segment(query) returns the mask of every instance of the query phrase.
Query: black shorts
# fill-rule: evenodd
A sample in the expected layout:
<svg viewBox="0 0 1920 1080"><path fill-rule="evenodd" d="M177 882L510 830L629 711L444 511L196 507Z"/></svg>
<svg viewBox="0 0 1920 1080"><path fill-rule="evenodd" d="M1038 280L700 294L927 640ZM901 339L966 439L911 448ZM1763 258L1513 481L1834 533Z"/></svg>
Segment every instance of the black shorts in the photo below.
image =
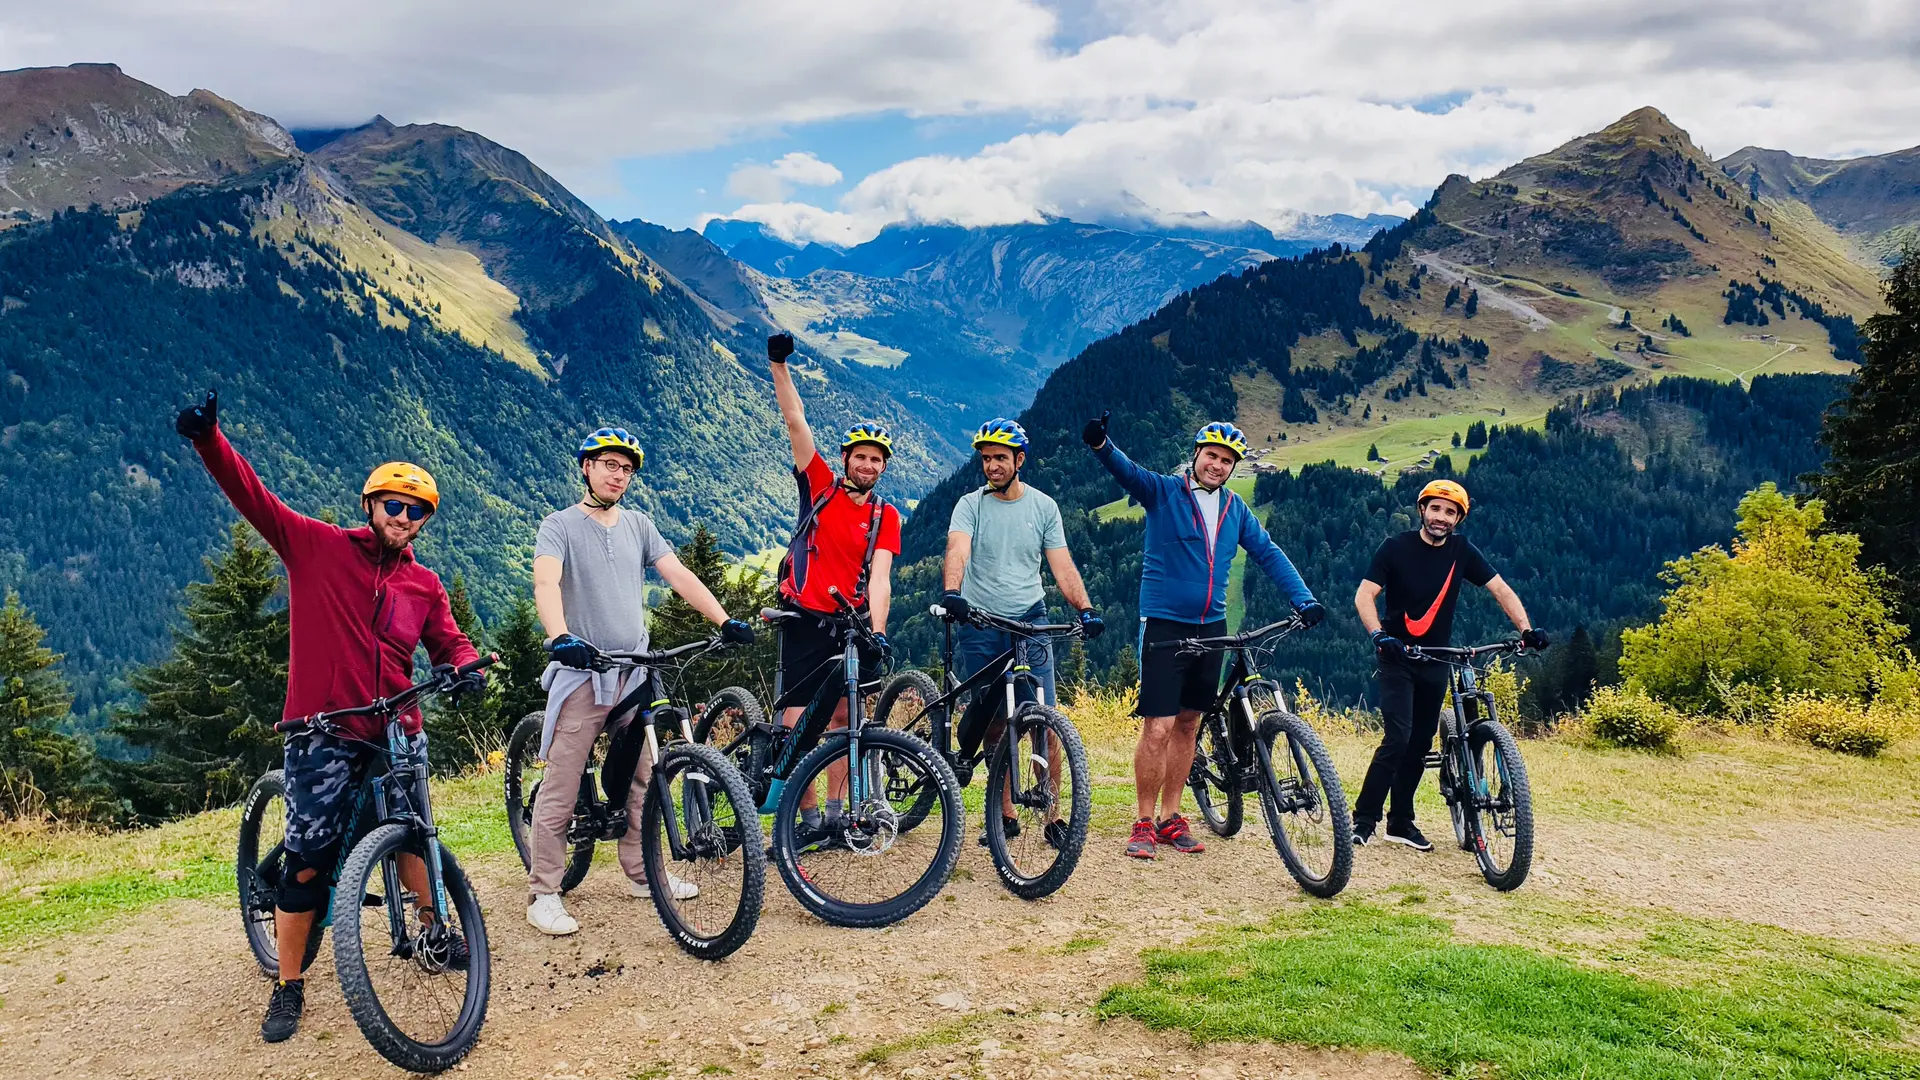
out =
<svg viewBox="0 0 1920 1080"><path fill-rule="evenodd" d="M1196 624L1150 617L1142 620L1138 649L1141 677L1139 701L1134 714L1143 717L1171 716L1183 711L1206 711L1217 697L1225 656L1224 652L1212 651L1198 656L1184 655L1176 648L1152 649L1152 643L1185 638L1223 636L1227 633L1225 620Z"/></svg>
<svg viewBox="0 0 1920 1080"><path fill-rule="evenodd" d="M841 655L843 646L835 623L800 609L788 607L782 609L798 611L802 618L781 621L779 650L783 686L775 709L807 705L825 680L831 675L837 682L843 679L837 664L831 663ZM862 642L859 646L860 676L863 683L883 675L881 656Z"/></svg>

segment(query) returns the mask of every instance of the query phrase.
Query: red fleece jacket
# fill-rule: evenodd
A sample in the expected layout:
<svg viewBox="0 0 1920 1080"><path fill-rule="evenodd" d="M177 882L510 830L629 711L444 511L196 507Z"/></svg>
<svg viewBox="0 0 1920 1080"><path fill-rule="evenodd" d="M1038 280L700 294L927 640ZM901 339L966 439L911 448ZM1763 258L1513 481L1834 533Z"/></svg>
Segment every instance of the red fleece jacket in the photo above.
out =
<svg viewBox="0 0 1920 1080"><path fill-rule="evenodd" d="M415 561L411 547L396 552L386 549L367 527L346 529L294 512L264 486L252 468L218 429L195 446L209 471L235 507L281 558L289 580L290 658L284 719L369 704L376 697L394 694L413 683L413 651L423 642L434 663L466 664L479 655L452 617L448 597L437 575ZM352 735L381 740L383 726L374 718L352 718L341 723ZM404 716L405 730L412 734L421 728L418 709Z"/></svg>

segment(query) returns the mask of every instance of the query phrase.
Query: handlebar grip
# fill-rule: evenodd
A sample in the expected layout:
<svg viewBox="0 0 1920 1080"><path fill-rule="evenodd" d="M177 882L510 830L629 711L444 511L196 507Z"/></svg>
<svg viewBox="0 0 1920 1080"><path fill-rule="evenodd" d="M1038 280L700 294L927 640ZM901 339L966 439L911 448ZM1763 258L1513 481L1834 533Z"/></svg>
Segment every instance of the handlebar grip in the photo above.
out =
<svg viewBox="0 0 1920 1080"><path fill-rule="evenodd" d="M945 608L941 605L936 603L930 606L928 610L930 615L935 617L944 619L947 615Z"/></svg>
<svg viewBox="0 0 1920 1080"><path fill-rule="evenodd" d="M291 733L309 726L308 718L302 717L284 718L274 724L274 731L281 733Z"/></svg>
<svg viewBox="0 0 1920 1080"><path fill-rule="evenodd" d="M468 663L457 668L454 673L455 677L461 677L483 669L499 661L499 653L488 653Z"/></svg>

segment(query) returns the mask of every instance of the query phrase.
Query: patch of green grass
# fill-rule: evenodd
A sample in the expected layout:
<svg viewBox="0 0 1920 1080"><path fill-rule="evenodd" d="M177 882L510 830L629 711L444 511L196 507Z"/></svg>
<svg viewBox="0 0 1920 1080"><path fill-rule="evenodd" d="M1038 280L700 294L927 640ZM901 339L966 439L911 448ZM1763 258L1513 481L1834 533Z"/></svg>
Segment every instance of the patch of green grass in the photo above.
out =
<svg viewBox="0 0 1920 1080"><path fill-rule="evenodd" d="M1262 1039L1313 1045L1377 1048L1402 1053L1431 1071L1472 1075L1487 1068L1506 1079L1617 1076L1663 1080L1683 1078L1920 1077L1920 1051L1903 1039L1920 1016L1920 964L1911 957L1873 958L1787 932L1674 918L1652 918L1638 941L1609 946L1609 955L1572 959L1515 946L1456 942L1446 922L1419 914L1352 904L1290 911L1267 926L1223 933L1201 947L1148 952L1144 980L1109 990L1099 1005L1101 1016L1131 1016L1157 1028L1179 1028L1202 1040Z"/></svg>
<svg viewBox="0 0 1920 1080"><path fill-rule="evenodd" d="M991 1017L985 1013L976 1013L904 1038L876 1045L862 1052L855 1060L862 1064L883 1064L895 1055L956 1043L964 1040L984 1027Z"/></svg>
<svg viewBox="0 0 1920 1080"><path fill-rule="evenodd" d="M845 1012L846 1008L845 1002L835 1002L830 1002L819 1011L818 1016L823 1018Z"/></svg>
<svg viewBox="0 0 1920 1080"><path fill-rule="evenodd" d="M655 1063L656 1064L636 1069L628 1074L628 1080L661 1080L671 1074L671 1065Z"/></svg>
<svg viewBox="0 0 1920 1080"><path fill-rule="evenodd" d="M1058 947L1059 952L1069 954L1087 951L1105 944L1107 939L1102 936L1089 934L1077 934Z"/></svg>
<svg viewBox="0 0 1920 1080"><path fill-rule="evenodd" d="M717 1064L706 1064L701 1067L699 1071L699 1075L731 1075L733 1070L728 1067Z"/></svg>

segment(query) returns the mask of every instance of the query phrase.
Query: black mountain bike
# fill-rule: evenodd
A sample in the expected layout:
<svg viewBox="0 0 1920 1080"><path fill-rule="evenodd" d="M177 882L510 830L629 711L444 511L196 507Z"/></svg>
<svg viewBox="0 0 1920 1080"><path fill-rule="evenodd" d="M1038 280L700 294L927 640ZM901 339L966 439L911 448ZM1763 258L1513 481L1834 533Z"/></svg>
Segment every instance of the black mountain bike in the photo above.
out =
<svg viewBox="0 0 1920 1080"><path fill-rule="evenodd" d="M593 671L648 669L646 676L610 711L603 750L583 768L567 838L570 850L561 888L569 891L584 879L598 842L620 840L634 824L628 820L628 793L644 752L652 770L639 828L651 897L662 922L681 949L701 959L718 961L745 945L757 925L764 893L765 853L757 805L744 779L724 756L694 739L689 717L665 692L666 674L684 671L685 666L727 645L717 637L656 652L593 653ZM545 715L537 711L523 718L511 734L506 753L504 789L509 828L524 865L531 868L533 807L545 768L539 758Z"/></svg>
<svg viewBox="0 0 1920 1080"><path fill-rule="evenodd" d="M1428 755L1427 766L1440 769L1439 787L1451 816L1458 847L1474 853L1486 881L1497 890L1510 891L1522 885L1529 873L1533 849L1534 825L1527 771L1514 736L1498 721L1493 693L1481 683L1482 665L1499 655L1521 655L1525 648L1518 639L1470 648L1408 646L1408 656L1447 664L1451 669L1451 711L1442 711L1441 749Z"/></svg>
<svg viewBox="0 0 1920 1080"><path fill-rule="evenodd" d="M936 604L930 609L945 625L943 652L944 694L924 671L904 670L887 683L875 711L875 722L910 733L931 745L946 759L963 789L983 758L988 765L984 815L986 841L994 866L1008 890L1025 899L1038 899L1059 890L1071 875L1084 848L1091 812L1091 785L1084 746L1077 730L1062 712L1043 704L1042 681L1031 672L1035 651L1048 648L1050 636L1081 633L1077 624L1027 624L974 609L969 620L973 626L1004 631L1013 636L1013 646L963 682L954 677L953 633L943 608ZM915 826L936 795L930 790L922 792L902 827ZM962 697L968 698L957 734L951 719ZM1018 704L1019 690L1025 687L1035 700Z"/></svg>
<svg viewBox="0 0 1920 1080"><path fill-rule="evenodd" d="M773 813L771 852L790 891L804 908L832 925L879 928L899 921L926 905L946 882L959 856L963 818L960 787L944 758L917 737L867 722L858 646L873 639L866 620L834 589L839 610L827 616L764 608L760 616L776 628L803 617L827 619L841 639L842 652L822 666L833 668L792 729L761 718L735 701L731 707L715 707L728 694L752 697L732 688L717 696L693 731L695 740L720 749L744 774L762 814ZM842 697L849 701L846 729L826 730ZM780 701L789 673L777 672L774 701ZM908 813L922 814L914 828L905 823ZM816 826L802 808L822 813Z"/></svg>
<svg viewBox="0 0 1920 1080"><path fill-rule="evenodd" d="M458 678L498 661L492 654L362 707L279 721L274 727L283 734L309 730L334 738L381 746L385 772L373 768L356 795L355 825L341 843L342 861L334 869L327 909L316 913L302 968L311 964L327 926L333 926L335 967L350 1014L371 1045L393 1065L415 1072L439 1072L454 1066L470 1051L484 1022L490 993L490 959L481 906L452 852L440 843L430 804L426 738L404 734L400 718L426 697L450 689ZM245 801L237 851L237 882L248 943L262 971L274 978L280 973L275 921L277 892L285 867L286 794L283 771L274 769L258 779ZM337 721L367 715L385 720L385 744L344 734ZM461 967L451 954L455 933L465 938L469 960ZM423 897L432 919L421 918Z"/></svg>
<svg viewBox="0 0 1920 1080"><path fill-rule="evenodd" d="M1256 658L1269 658L1281 639L1306 627L1297 616L1238 635L1156 642L1149 649L1174 648L1193 656L1219 650L1234 655L1222 690L1202 719L1196 736L1197 747L1188 782L1203 820L1217 836L1232 837L1242 825L1244 792L1256 793L1274 846L1295 881L1309 894L1326 899L1339 893L1349 881L1352 865L1352 824L1344 790L1324 743L1306 722L1288 710L1279 684L1258 674Z"/></svg>

